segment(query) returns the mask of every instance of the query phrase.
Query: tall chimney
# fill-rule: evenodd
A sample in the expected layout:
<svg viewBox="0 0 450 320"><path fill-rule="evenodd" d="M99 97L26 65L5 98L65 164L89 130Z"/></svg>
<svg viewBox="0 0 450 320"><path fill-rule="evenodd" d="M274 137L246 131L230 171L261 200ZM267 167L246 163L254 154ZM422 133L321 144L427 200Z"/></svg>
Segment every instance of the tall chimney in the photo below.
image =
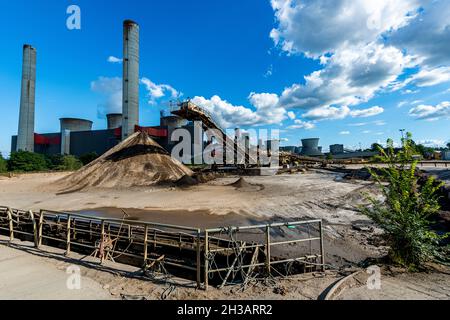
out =
<svg viewBox="0 0 450 320"><path fill-rule="evenodd" d="M20 108L18 132L17 143L17 150L34 152L34 135L35 113L35 94L36 72L36 49L29 45L23 45L23 57L22 72L21 89Z"/></svg>
<svg viewBox="0 0 450 320"><path fill-rule="evenodd" d="M123 27L124 30L123 35L123 105L122 134L123 141L135 132L135 126L139 124L139 25L131 20L125 20Z"/></svg>

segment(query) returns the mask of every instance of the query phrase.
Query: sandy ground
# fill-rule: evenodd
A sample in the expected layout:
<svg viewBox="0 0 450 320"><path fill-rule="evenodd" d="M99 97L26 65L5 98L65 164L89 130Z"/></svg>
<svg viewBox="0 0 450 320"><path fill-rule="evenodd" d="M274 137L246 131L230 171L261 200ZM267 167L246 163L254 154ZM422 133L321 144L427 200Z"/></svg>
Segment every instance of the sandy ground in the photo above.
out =
<svg viewBox="0 0 450 320"><path fill-rule="evenodd" d="M123 208L133 212L133 218L137 219L198 227L218 227L232 225L245 225L282 219L287 220L295 220L309 218L324 219L326 262L338 267L353 265L367 258L381 256L386 250L377 239L379 231L371 225L371 221L359 213L356 207L364 200L361 192L371 191L374 187L368 182L348 182L341 179L341 175L327 171L310 171L306 173L286 174L274 176L261 176L245 177L246 181L251 184L250 188L236 188L230 185L240 178L236 176L217 179L208 183L183 189L178 188L160 187L118 189L95 189L61 195L52 183L68 173L52 173L21 175L11 178L1 178L0 183L0 205L29 210L49 209L54 210L88 211L101 214L114 215L114 210L109 208Z"/></svg>
<svg viewBox="0 0 450 320"><path fill-rule="evenodd" d="M450 300L450 267L434 264L430 264L427 272L415 273L408 273L401 269L391 266L383 266L380 270L380 279L379 286L367 286L369 276L368 272L361 271L344 283L342 292L338 293L333 299L338 300L395 300L400 298L406 300Z"/></svg>
<svg viewBox="0 0 450 320"><path fill-rule="evenodd" d="M357 268L358 264L365 259L380 257L386 253L379 231L369 220L358 212L357 207L365 200L360 192L372 192L376 189L369 182L341 180L341 175L327 171L310 171L304 174L287 174L271 177L244 177L251 187L239 188L231 186L239 177L221 178L205 184L185 189L164 187L92 190L59 195L52 183L68 173L52 173L21 175L10 178L0 177L0 205L29 210L50 209L54 210L77 211L115 216L121 214L120 208L124 208L136 219L204 227L247 224L282 219L322 218L326 227L324 243L329 272L325 274L308 274L251 285L244 290L239 287L227 287L222 290L212 289L207 293L193 288L194 284L178 278L170 278L170 284L145 278L137 268L108 262L101 267L96 260L73 253L67 259L59 249L45 248L44 252L34 250L30 244L16 242L11 245L13 249L5 247L5 238L0 237L0 286L8 290L0 290L2 298L13 298L26 297L32 299L48 298L53 299L63 298L130 299L245 299L316 299L328 288L342 277L336 270L346 271ZM342 292L341 299L427 299L447 299L450 291L450 277L448 272L424 274L385 275L382 290L368 291L363 284ZM84 286L81 292L66 292L65 285L67 279L66 268L72 264L80 265Z"/></svg>
<svg viewBox="0 0 450 320"><path fill-rule="evenodd" d="M211 288L207 291L195 289L195 283L175 277L166 278L167 282L161 282L165 275L157 275L155 279L148 278L137 268L108 261L101 265L94 259L73 253L67 258L62 250L44 246L39 250L34 249L32 243L15 241L8 245L7 237L0 236L0 299L125 299L129 300L190 299L255 300L262 299L275 300L279 299L302 300L313 300L322 299L331 287L346 275L356 270L355 269L340 273L333 271L293 276L284 279L278 278L264 282L250 283L247 287L235 286L228 286L222 289ZM344 288L334 299L343 300L391 300L408 299L414 300L433 299L450 300L450 268L440 267L440 270L423 273L405 273L400 270L381 268L381 286L379 290L367 289L367 273L363 269L361 275ZM81 278L81 290L68 290L66 284L69 276L66 272L67 267L79 266Z"/></svg>
<svg viewBox="0 0 450 320"><path fill-rule="evenodd" d="M15 249L0 245L0 299L28 299L37 300L54 299L68 300L109 299L111 296L103 289L99 283L89 278L82 279L80 290L69 290L67 286L68 275L63 267L54 261L47 261L36 256L29 254L25 251Z"/></svg>
<svg viewBox="0 0 450 320"><path fill-rule="evenodd" d="M49 209L54 210L82 210L107 207L130 208L168 211L172 210L193 211L206 211L212 215L223 215L231 213L263 218L270 218L276 216L295 219L301 217L322 218L332 223L347 223L364 218L354 211L352 207L355 203L355 198L362 198L354 192L358 190L363 190L367 182L351 183L336 181L338 175L324 171L320 173L311 172L304 174L281 175L277 176L244 177L249 182L257 187L248 190L235 188L227 185L236 181L238 177L221 178L203 185L195 186L188 189L152 187L146 188L110 189L97 189L58 195L58 191L51 184L68 173L52 173L21 175L10 178L0 177L0 204L17 208L29 210Z"/></svg>

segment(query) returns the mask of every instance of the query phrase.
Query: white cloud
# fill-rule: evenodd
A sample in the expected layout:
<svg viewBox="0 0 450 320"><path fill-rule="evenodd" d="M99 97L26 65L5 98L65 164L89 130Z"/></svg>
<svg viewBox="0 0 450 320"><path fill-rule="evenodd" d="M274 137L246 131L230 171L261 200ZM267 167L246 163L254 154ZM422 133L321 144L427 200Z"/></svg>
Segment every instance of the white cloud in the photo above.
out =
<svg viewBox="0 0 450 320"><path fill-rule="evenodd" d="M304 53L310 57L318 58L324 54L333 52L350 44L363 44L375 41L385 32L396 30L408 24L414 18L411 14L419 8L420 1L416 0L379 0L375 1L359 0L271 0L278 26L269 33L273 41L288 53Z"/></svg>
<svg viewBox="0 0 450 320"><path fill-rule="evenodd" d="M296 114L294 112L290 111L287 113L287 114L290 119L293 120L296 118Z"/></svg>
<svg viewBox="0 0 450 320"><path fill-rule="evenodd" d="M377 120L372 123L377 126L382 126L386 125L386 122L383 120Z"/></svg>
<svg viewBox="0 0 450 320"><path fill-rule="evenodd" d="M267 78L271 76L272 76L273 72L273 65L271 64L266 71L264 75L265 78Z"/></svg>
<svg viewBox="0 0 450 320"><path fill-rule="evenodd" d="M97 116L102 119L106 114L111 113L122 113L122 79L118 77L100 77L96 80L91 82L90 86L92 91L101 94L103 97L104 101L97 106Z"/></svg>
<svg viewBox="0 0 450 320"><path fill-rule="evenodd" d="M353 123L349 124L349 126L356 127L365 126L369 124L368 122L361 122L357 123Z"/></svg>
<svg viewBox="0 0 450 320"><path fill-rule="evenodd" d="M262 93L252 93L248 96L250 103L255 107L256 111L243 106L236 106L216 95L209 99L199 96L193 97L192 102L204 108L211 113L220 126L224 128L261 125L280 124L286 117L286 110L277 106L278 104L278 96L274 94Z"/></svg>
<svg viewBox="0 0 450 320"><path fill-rule="evenodd" d="M369 108L365 109L353 110L346 106L336 107L321 107L310 110L302 115L303 118L313 120L330 120L343 119L349 116L356 118L361 118L370 117L381 114L385 111L382 107L376 106Z"/></svg>
<svg viewBox="0 0 450 320"><path fill-rule="evenodd" d="M315 128L315 124L311 122L305 121L303 121L298 119L294 121L295 123L295 125L292 125L287 128L290 129L301 129L310 130L314 128Z"/></svg>
<svg viewBox="0 0 450 320"><path fill-rule="evenodd" d="M400 108L404 106L409 102L407 101L400 101L397 105L398 108Z"/></svg>
<svg viewBox="0 0 450 320"><path fill-rule="evenodd" d="M99 104L97 109L98 117L102 118L109 113L122 113L122 78L118 77L101 77L96 80L91 82L91 90L103 96L103 102ZM144 84L149 93L149 103L155 104L158 99L168 96L171 98L177 98L182 94L169 85L156 85L149 79L145 77L141 79L141 84Z"/></svg>
<svg viewBox="0 0 450 320"><path fill-rule="evenodd" d="M411 94L415 94L420 92L420 90L415 90L407 89L401 92L401 93L405 95Z"/></svg>
<svg viewBox="0 0 450 320"><path fill-rule="evenodd" d="M259 93L251 92L248 98L251 103L258 109L263 110L271 109L276 107L278 103L279 99L277 95L276 94L268 93Z"/></svg>
<svg viewBox="0 0 450 320"><path fill-rule="evenodd" d="M386 122L383 120L377 120L375 121L369 122L365 122L353 123L349 124L349 126L354 127L360 127L370 125L382 126L386 125Z"/></svg>
<svg viewBox="0 0 450 320"><path fill-rule="evenodd" d="M148 102L152 105L156 104L156 100L165 97L175 99L181 96L182 94L183 93L177 91L176 89L169 85L165 84L156 84L152 81L149 79L145 77L143 77L140 81L141 83L145 85L146 89L148 92L149 101Z"/></svg>
<svg viewBox="0 0 450 320"><path fill-rule="evenodd" d="M115 57L116 56L109 56L107 60L108 62L113 63L117 63L119 64L123 62L123 59Z"/></svg>
<svg viewBox="0 0 450 320"><path fill-rule="evenodd" d="M350 110L347 106L344 106L340 107L322 107L313 109L302 115L303 118L311 120L328 120L343 119L349 115L350 111Z"/></svg>
<svg viewBox="0 0 450 320"><path fill-rule="evenodd" d="M440 67L433 69L425 69L421 70L405 81L405 84L412 83L418 87L427 87L432 86L450 81L450 67Z"/></svg>
<svg viewBox="0 0 450 320"><path fill-rule="evenodd" d="M342 131L338 133L341 135L350 135L351 134L350 131Z"/></svg>
<svg viewBox="0 0 450 320"><path fill-rule="evenodd" d="M450 64L450 22L448 18L450 15L450 6L448 0L438 0L436 1L423 1L421 5L422 11L406 26L391 34L388 41L395 46L405 49L408 54L417 56L421 61L423 65L430 67L436 67Z"/></svg>
<svg viewBox="0 0 450 320"><path fill-rule="evenodd" d="M391 85L402 72L404 68L410 61L409 57L405 57L400 50L393 47L386 47L382 45L373 43L366 46L355 47L343 49L331 57L325 67L305 77L305 84L295 84L285 89L280 98L280 104L286 108L299 108L308 109L338 105L352 106L367 101L374 96L376 92Z"/></svg>
<svg viewBox="0 0 450 320"><path fill-rule="evenodd" d="M434 139L425 139L421 140L418 140L417 143L423 145L427 147L441 147L445 146L446 142L444 140Z"/></svg>
<svg viewBox="0 0 450 320"><path fill-rule="evenodd" d="M420 105L413 108L409 110L409 115L417 119L422 120L432 121L446 118L450 117L450 101L445 101L435 106L429 105Z"/></svg>
<svg viewBox="0 0 450 320"><path fill-rule="evenodd" d="M375 107L367 108L369 109L355 110L351 111L350 114L353 117L357 117L355 118L362 117L369 117L373 116L378 115L384 112L384 110L383 108L378 106L373 106Z"/></svg>
<svg viewBox="0 0 450 320"><path fill-rule="evenodd" d="M122 79L119 77L106 77L100 76L97 80L93 81L92 81L90 86L92 91L99 93L106 94L114 93L122 90Z"/></svg>
<svg viewBox="0 0 450 320"><path fill-rule="evenodd" d="M277 24L270 34L276 46L288 54L301 54L319 61L322 68L306 76L304 80L287 87L280 96L279 106L288 109L297 108L304 109L306 118L315 120L332 119L342 119L348 116L355 117L382 113L382 108L362 111L348 109L371 99L380 92L401 90L402 94L412 94L420 91L415 88L404 88L408 85L419 87L427 87L450 81L450 20L450 2L442 0L426 1L413 0L381 1L354 0L271 0ZM416 68L418 72L405 80L404 76L406 68ZM399 103L399 107L405 105L407 101Z"/></svg>

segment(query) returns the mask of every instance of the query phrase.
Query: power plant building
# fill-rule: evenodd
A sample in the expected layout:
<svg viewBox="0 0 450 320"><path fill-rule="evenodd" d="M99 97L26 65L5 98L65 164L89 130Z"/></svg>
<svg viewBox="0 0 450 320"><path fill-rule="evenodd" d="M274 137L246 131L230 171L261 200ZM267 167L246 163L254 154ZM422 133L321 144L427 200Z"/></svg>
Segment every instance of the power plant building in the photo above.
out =
<svg viewBox="0 0 450 320"><path fill-rule="evenodd" d="M11 138L11 151L29 151L44 154L69 154L77 156L94 152L100 155L116 145L121 141L137 131L146 131L153 139L164 147L169 147L169 131L173 131L175 127L183 122L175 117L161 119L161 125L152 127L139 127L139 24L127 19L123 24L123 97L122 114L107 114L107 128L103 130L92 130L92 121L84 119L72 118L60 118L60 132L39 134L34 130L35 112L36 57L36 49L29 45L23 46L22 83L18 135Z"/></svg>
<svg viewBox="0 0 450 320"><path fill-rule="evenodd" d="M100 130L93 130L93 122L87 119L71 118L60 118L60 131L51 133L36 133L34 128L35 108L36 60L36 49L26 44L23 49L23 62L22 89L20 105L20 114L18 135L11 138L11 151L33 151L37 153L49 155L60 154L70 154L78 157L89 153L101 155L137 131L142 131L147 133L158 143L170 153L179 141L171 141L172 134L176 128L181 128L190 133L191 141L191 156L197 164L198 160L203 161L202 153L205 146L203 139L205 130L209 128L222 130L207 111L188 101L177 104L178 110L170 110L167 114L161 113L159 125L148 127L140 126L139 119L139 64L140 60L139 51L139 24L127 19L123 24L123 62L122 113L112 113L106 115L107 128ZM245 149L250 150L249 139L245 139Z"/></svg>

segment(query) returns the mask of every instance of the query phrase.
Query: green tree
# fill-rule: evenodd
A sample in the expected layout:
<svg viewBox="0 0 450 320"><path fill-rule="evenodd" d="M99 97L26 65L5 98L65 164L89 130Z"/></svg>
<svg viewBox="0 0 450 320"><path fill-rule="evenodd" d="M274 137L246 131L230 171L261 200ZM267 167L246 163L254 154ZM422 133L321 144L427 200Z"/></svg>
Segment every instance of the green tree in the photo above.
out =
<svg viewBox="0 0 450 320"><path fill-rule="evenodd" d="M66 155L62 157L62 163L58 168L58 170L63 170L72 171L80 169L83 165L81 161L74 156L70 155Z"/></svg>
<svg viewBox="0 0 450 320"><path fill-rule="evenodd" d="M370 150L373 151L379 151L380 148L382 148L382 145L378 143L373 143L371 146Z"/></svg>
<svg viewBox="0 0 450 320"><path fill-rule="evenodd" d="M61 170L60 168L63 164L63 158L64 156L60 154L53 154L51 155L46 155L44 156L46 160L47 164L47 167L51 170Z"/></svg>
<svg viewBox="0 0 450 320"><path fill-rule="evenodd" d="M43 171L48 169L47 163L45 158L43 155L31 152L25 151L19 151L17 152L12 152L8 161L8 169L11 171L20 171L24 172L39 171Z"/></svg>
<svg viewBox="0 0 450 320"><path fill-rule="evenodd" d="M416 171L417 160L412 162L411 133L402 142L402 149L395 153L392 140L388 140L388 149L379 148L380 155L388 166L377 171L369 169L384 197L383 201L368 195L367 198L372 205L361 207L362 212L369 217L385 231L390 245L389 255L393 261L411 269L415 269L422 266L426 262L438 258L445 258L444 250L440 245L441 241L449 235L439 235L430 228L430 218L440 210L437 192L443 184L436 182L433 177L428 178L421 186Z"/></svg>
<svg viewBox="0 0 450 320"><path fill-rule="evenodd" d="M8 172L7 171L7 162L3 157L0 151L0 173Z"/></svg>
<svg viewBox="0 0 450 320"><path fill-rule="evenodd" d="M84 164L82 165L86 165L95 160L98 158L98 154L95 152L92 152L84 154L79 157L80 161Z"/></svg>

